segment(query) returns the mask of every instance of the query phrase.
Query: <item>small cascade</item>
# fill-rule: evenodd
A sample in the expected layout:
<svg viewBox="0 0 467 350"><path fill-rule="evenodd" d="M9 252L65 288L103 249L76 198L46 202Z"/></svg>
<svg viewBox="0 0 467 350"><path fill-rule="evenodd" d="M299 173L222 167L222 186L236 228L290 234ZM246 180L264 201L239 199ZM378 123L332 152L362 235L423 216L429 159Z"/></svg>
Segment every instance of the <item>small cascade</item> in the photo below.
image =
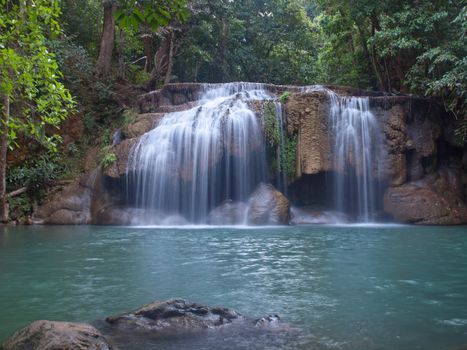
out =
<svg viewBox="0 0 467 350"><path fill-rule="evenodd" d="M378 209L377 199L379 194L378 174L384 154L384 147L382 143L382 136L376 118L369 108L369 97L347 97L339 96L329 91L330 105L330 123L334 137L334 143L333 152L335 173L334 178L334 193L335 209L341 212L352 213L359 222L372 222Z"/></svg>
<svg viewBox="0 0 467 350"><path fill-rule="evenodd" d="M246 200L258 183L266 180L266 165L263 136L260 123L247 103L252 100L272 99L260 84L238 83L208 86L203 93L197 106L189 110L167 114L159 123L157 127L144 135L131 151L127 170L129 198L136 206L161 212L180 214L192 222L203 222L211 209L226 199L237 201Z"/></svg>
<svg viewBox="0 0 467 350"><path fill-rule="evenodd" d="M335 142L332 146L333 166L335 171L332 177L334 201L332 210L353 215L358 222L368 223L374 221L380 206L378 198L381 198L379 176L383 161L386 155L383 143L383 136L375 116L371 111L368 97L340 96L333 91L321 85L302 86L301 91L307 93L317 91L323 91L328 95L330 103L329 119L331 132Z"/></svg>

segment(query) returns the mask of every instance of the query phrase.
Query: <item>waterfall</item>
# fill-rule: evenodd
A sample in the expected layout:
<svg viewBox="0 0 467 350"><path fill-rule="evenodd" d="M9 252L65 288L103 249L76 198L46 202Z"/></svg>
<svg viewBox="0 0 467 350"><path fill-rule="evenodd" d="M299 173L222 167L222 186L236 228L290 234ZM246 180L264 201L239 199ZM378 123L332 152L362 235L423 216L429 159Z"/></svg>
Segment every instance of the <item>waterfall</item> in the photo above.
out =
<svg viewBox="0 0 467 350"><path fill-rule="evenodd" d="M335 138L331 146L332 150L334 174L332 179L334 198L333 209L340 212L353 214L357 221L367 223L375 220L379 207L380 190L381 186L379 173L382 167L382 163L386 155L383 140L383 136L375 116L370 109L369 97L340 96L333 91L321 85L311 85L300 88L302 92L324 91L328 96L330 102L329 121L331 135Z"/></svg>
<svg viewBox="0 0 467 350"><path fill-rule="evenodd" d="M246 200L257 184L266 179L266 166L263 137L260 122L247 103L253 100L272 99L261 84L241 83L218 85L208 85L203 92L197 106L188 110L166 114L155 128L142 136L130 153L127 172L130 192L129 196L136 206L166 213L179 213L192 222L203 222L210 210L225 199Z"/></svg>
<svg viewBox="0 0 467 350"><path fill-rule="evenodd" d="M334 194L335 209L342 212L349 212L355 215L359 222L372 222L378 209L377 199L379 194L378 172L381 167L384 149L382 142L383 138L376 119L370 109L368 97L347 97L339 96L329 91L330 105L330 124L334 139L333 152L335 173L334 178Z"/></svg>

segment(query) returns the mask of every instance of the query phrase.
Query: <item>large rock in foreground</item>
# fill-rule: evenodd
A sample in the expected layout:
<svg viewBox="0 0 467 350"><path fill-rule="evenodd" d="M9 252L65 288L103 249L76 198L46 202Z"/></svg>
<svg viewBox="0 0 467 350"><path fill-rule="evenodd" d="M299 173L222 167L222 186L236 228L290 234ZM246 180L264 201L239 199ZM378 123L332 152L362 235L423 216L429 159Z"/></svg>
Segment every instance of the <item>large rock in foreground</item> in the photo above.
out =
<svg viewBox="0 0 467 350"><path fill-rule="evenodd" d="M18 331L10 338L5 343L0 346L0 350L86 350L112 350L112 346L108 343L106 339L98 330L91 326L86 324L40 320L32 323L26 327Z"/></svg>
<svg viewBox="0 0 467 350"><path fill-rule="evenodd" d="M225 308L210 307L193 303L180 299L175 299L166 301L156 301L150 304L145 305L134 311L123 315L111 316L106 318L107 323L125 330L150 331L155 331L172 330L177 331L215 328L238 321L244 320L243 316L235 311Z"/></svg>
<svg viewBox="0 0 467 350"><path fill-rule="evenodd" d="M462 185L458 174L451 170L442 170L440 172L426 176L421 180L407 183L399 187L390 187L385 194L384 199L384 210L396 220L400 222L430 225L455 225L467 223L467 208L462 199L463 193Z"/></svg>
<svg viewBox="0 0 467 350"><path fill-rule="evenodd" d="M250 197L249 206L247 213L247 223L253 225L288 225L290 218L290 204L288 199L284 195L269 184L260 183L256 189Z"/></svg>

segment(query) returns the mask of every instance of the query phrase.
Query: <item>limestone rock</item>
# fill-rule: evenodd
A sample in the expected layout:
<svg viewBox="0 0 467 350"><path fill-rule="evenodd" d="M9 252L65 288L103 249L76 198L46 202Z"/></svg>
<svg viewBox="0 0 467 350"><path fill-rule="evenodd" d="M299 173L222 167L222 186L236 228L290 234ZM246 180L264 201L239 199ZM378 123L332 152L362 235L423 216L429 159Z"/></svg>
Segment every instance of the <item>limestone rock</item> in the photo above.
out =
<svg viewBox="0 0 467 350"><path fill-rule="evenodd" d="M247 220L248 224L257 225L286 225L289 223L290 215L290 204L287 198L273 186L269 184L260 183L251 196L249 201L249 205L247 213Z"/></svg>
<svg viewBox="0 0 467 350"><path fill-rule="evenodd" d="M75 224L91 224L91 214L90 210L91 202L91 190L79 182L75 182L65 187L61 192L57 193L46 203L37 209L33 214L33 223L38 224L56 224L60 225Z"/></svg>
<svg viewBox="0 0 467 350"><path fill-rule="evenodd" d="M138 138L128 139L124 140L120 143L113 147L108 151L116 155L116 161L104 169L103 170L103 174L109 177L114 178L118 178L125 175L127 170L128 158L130 154L132 148L138 141Z"/></svg>
<svg viewBox="0 0 467 350"><path fill-rule="evenodd" d="M138 137L151 130L157 125L164 115L164 113L145 113L143 114L139 114L134 122L129 124L124 131L125 136L129 139L133 138Z"/></svg>
<svg viewBox="0 0 467 350"><path fill-rule="evenodd" d="M26 327L18 331L10 338L3 343L0 347L1 350L94 350L111 350L113 349L104 336L96 329L90 325L77 323L50 321L40 320L32 323Z"/></svg>
<svg viewBox="0 0 467 350"><path fill-rule="evenodd" d="M308 93L297 93L291 94L285 106L288 126L288 133L291 134L298 131L297 158L297 167L298 171L297 175L306 174L315 174L330 169L332 166L331 158L332 159L328 126L327 110L329 107L328 98L325 92L321 91L316 91Z"/></svg>
<svg viewBox="0 0 467 350"><path fill-rule="evenodd" d="M135 311L125 314L107 317L106 322L111 325L123 330L148 331L156 332L161 331L186 331L210 328L215 328L243 320L243 316L235 311L225 308L210 307L194 303L188 302L182 299L176 299L165 301L156 301L150 304L145 305Z"/></svg>
<svg viewBox="0 0 467 350"><path fill-rule="evenodd" d="M462 198L462 187L460 180L459 172L450 169L448 170L442 170L434 174L426 176L421 180L407 183L399 187L390 187L386 192L384 196L384 210L399 222L420 224L443 225L453 225L467 223L467 207Z"/></svg>
<svg viewBox="0 0 467 350"><path fill-rule="evenodd" d="M234 225L243 223L245 220L245 216L247 208L246 204L242 202L235 202L229 199L225 201L211 211L208 216L207 220L208 224L215 225Z"/></svg>

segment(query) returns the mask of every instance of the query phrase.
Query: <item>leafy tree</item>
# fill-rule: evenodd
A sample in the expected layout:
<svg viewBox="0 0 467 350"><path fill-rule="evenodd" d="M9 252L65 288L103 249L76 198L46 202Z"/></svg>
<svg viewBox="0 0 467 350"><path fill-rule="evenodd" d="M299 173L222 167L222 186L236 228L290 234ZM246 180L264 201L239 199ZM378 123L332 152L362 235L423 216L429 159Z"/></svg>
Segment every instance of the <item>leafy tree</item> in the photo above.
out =
<svg viewBox="0 0 467 350"><path fill-rule="evenodd" d="M67 111L73 106L73 101L69 92L60 81L61 74L57 69L57 64L54 59L54 55L48 51L46 44L47 36L54 37L60 33L58 21L59 9L58 0L0 0L0 71L1 77L0 94L1 98L0 141L0 221L7 221L8 217L6 187L5 183L7 150L16 146L15 140L20 133L29 138L40 143L48 149L55 150L59 140L57 136L46 133L46 126L57 127L67 115Z"/></svg>
<svg viewBox="0 0 467 350"><path fill-rule="evenodd" d="M96 64L96 71L98 75L107 75L110 71L112 56L115 44L115 20L122 28L131 28L135 30L151 31L156 32L159 27L167 26L173 16L182 22L187 18L189 13L186 7L186 0L103 0L102 2L104 9L103 30L100 45L99 55ZM152 55L147 47L145 51L147 55ZM152 60L152 57L146 57L147 61ZM146 41L146 45L150 44L150 41ZM144 40L145 35L141 36Z"/></svg>
<svg viewBox="0 0 467 350"><path fill-rule="evenodd" d="M438 1L420 0L413 2L384 0L380 1L360 0L349 2L345 0L316 0L321 11L320 22L323 32L323 48L320 52L319 68L322 76L327 82L347 83L364 87L370 85L379 90L394 92L410 92L434 97L464 124L463 132L467 134L466 98L467 94L467 41L466 36L467 24L467 8L463 0L442 0Z"/></svg>
<svg viewBox="0 0 467 350"><path fill-rule="evenodd" d="M175 74L183 81L222 82L239 80L258 81L286 84L290 83L303 84L314 82L316 77L315 62L318 48L319 30L310 17L313 13L312 8L304 1L294 0L249 1L245 0L227 1L229 0L217 1L197 0L192 2L192 15L188 24L189 29L182 42L179 56L175 64Z"/></svg>

